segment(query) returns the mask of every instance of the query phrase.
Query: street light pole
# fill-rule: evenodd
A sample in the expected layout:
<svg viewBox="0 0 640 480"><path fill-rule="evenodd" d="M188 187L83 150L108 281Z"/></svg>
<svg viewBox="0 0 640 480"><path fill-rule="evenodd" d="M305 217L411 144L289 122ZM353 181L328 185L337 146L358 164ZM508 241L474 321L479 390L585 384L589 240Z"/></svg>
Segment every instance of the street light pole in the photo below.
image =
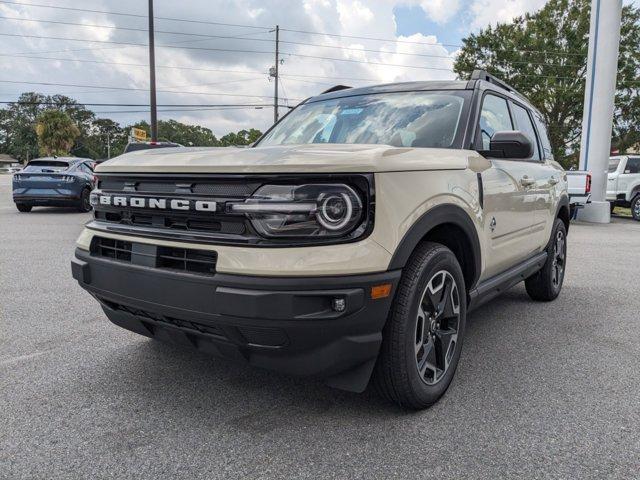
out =
<svg viewBox="0 0 640 480"><path fill-rule="evenodd" d="M279 66L279 25L276 25L275 32L275 59L274 82L274 124L278 121L279 116L278 107L279 100L278 96Z"/></svg>
<svg viewBox="0 0 640 480"><path fill-rule="evenodd" d="M156 143L158 134L157 123L157 112L156 89L155 66L155 54L154 29L153 0L149 0L149 11L148 15L149 27L149 57L150 79L150 99L151 129L151 141Z"/></svg>

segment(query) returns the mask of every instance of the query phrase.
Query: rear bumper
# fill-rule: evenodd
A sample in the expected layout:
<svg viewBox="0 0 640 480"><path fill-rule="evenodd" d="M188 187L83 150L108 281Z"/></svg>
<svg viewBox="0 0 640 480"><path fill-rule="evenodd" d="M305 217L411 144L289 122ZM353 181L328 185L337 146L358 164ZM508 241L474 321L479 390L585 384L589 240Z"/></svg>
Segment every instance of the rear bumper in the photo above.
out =
<svg viewBox="0 0 640 480"><path fill-rule="evenodd" d="M25 195L23 194L19 194L13 193L13 199L14 203L23 203L36 206L67 206L78 202L81 196L74 194L36 194L30 193Z"/></svg>
<svg viewBox="0 0 640 480"><path fill-rule="evenodd" d="M175 272L94 257L84 250L77 249L72 264L73 277L99 301L108 318L117 325L143 335L192 347L216 355L292 375L321 377L331 386L353 391L362 391L366 387L382 341L382 332L400 276L400 270L373 274L335 277L260 277L223 274L205 275ZM392 283L391 295L386 298L372 300L370 294L371 286ZM345 299L345 311L337 312L332 309L332 299Z"/></svg>

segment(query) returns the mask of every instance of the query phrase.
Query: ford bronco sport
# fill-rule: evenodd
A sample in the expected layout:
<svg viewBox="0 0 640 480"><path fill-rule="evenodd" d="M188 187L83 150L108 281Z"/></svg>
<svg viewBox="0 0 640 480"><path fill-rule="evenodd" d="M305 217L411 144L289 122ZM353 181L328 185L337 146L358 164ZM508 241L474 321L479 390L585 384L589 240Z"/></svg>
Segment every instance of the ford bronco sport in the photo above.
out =
<svg viewBox="0 0 640 480"><path fill-rule="evenodd" d="M559 295L565 271L569 211L565 172L553 159L542 115L514 90L480 70L467 81L436 81L393 84L353 89L340 87L304 101L265 133L253 148L166 149L132 152L98 166L98 184L91 197L95 215L79 237L72 269L74 278L93 295L113 323L137 333L288 374L320 377L333 387L361 392L371 380L383 396L407 408L424 408L434 403L448 388L460 358L468 311L524 280L531 299L548 302Z"/></svg>

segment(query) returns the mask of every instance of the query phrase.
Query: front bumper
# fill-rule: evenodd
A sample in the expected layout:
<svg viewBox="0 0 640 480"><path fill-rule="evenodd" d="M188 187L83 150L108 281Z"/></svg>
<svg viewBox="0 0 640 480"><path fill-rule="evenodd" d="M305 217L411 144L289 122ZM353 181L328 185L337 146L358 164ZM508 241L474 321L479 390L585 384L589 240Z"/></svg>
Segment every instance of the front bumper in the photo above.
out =
<svg viewBox="0 0 640 480"><path fill-rule="evenodd" d="M117 325L146 336L190 346L212 354L292 375L321 377L331 386L353 391L363 391L368 382L382 341L382 330L386 321L400 276L400 270L373 274L332 277L264 277L223 274L205 275L177 272L94 257L84 250L77 249L72 264L73 277L99 301L108 318ZM392 284L391 294L387 298L371 299L371 287L386 283ZM345 310L339 313L332 308L334 299L345 299Z"/></svg>

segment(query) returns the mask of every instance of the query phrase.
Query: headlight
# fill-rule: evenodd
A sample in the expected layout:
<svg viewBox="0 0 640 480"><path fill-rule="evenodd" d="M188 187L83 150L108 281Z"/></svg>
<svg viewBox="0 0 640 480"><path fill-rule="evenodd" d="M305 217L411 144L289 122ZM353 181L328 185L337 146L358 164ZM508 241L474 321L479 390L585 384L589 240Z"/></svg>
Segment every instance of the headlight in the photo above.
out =
<svg viewBox="0 0 640 480"><path fill-rule="evenodd" d="M229 213L243 213L249 217L254 227L260 235L267 237L316 237L333 238L348 235L360 227L364 228L365 215L362 198L349 186L344 184L304 184L302 185L265 185L260 188L245 202L228 204Z"/></svg>

